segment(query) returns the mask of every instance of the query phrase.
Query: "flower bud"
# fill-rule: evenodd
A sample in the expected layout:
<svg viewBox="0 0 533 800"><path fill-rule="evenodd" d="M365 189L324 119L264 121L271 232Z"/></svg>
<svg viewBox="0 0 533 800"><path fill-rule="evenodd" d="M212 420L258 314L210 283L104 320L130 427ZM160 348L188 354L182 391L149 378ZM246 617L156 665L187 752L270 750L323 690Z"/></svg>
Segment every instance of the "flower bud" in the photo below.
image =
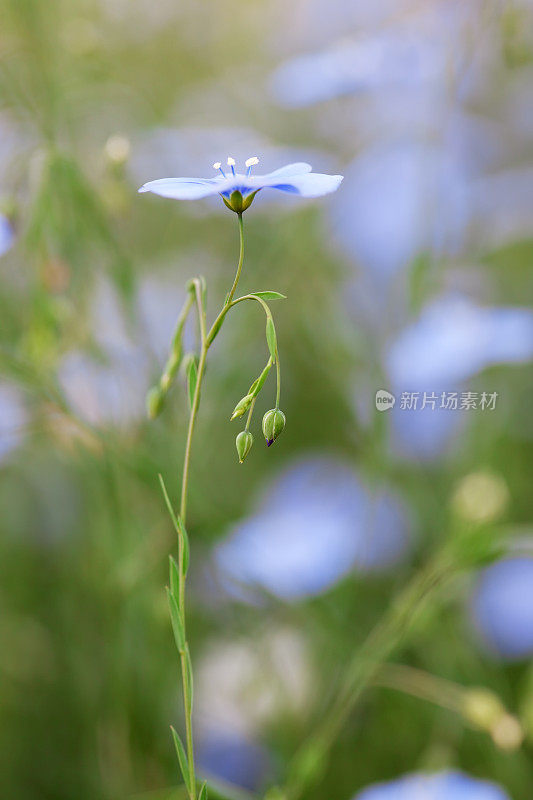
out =
<svg viewBox="0 0 533 800"><path fill-rule="evenodd" d="M467 720L478 727L485 730L490 730L498 720L505 712L505 710L498 696L488 689L475 687L465 691L464 695L462 712Z"/></svg>
<svg viewBox="0 0 533 800"><path fill-rule="evenodd" d="M254 394L248 394L239 401L234 410L231 416L230 421L235 419L244 415L248 409L254 398Z"/></svg>
<svg viewBox="0 0 533 800"><path fill-rule="evenodd" d="M239 463L243 463L251 448L253 443L253 438L252 434L248 431L241 431L236 438L236 447L239 459Z"/></svg>
<svg viewBox="0 0 533 800"><path fill-rule="evenodd" d="M283 412L278 409L271 409L265 413L262 424L263 432L268 447L271 445L284 429L286 420Z"/></svg>
<svg viewBox="0 0 533 800"><path fill-rule="evenodd" d="M155 419L160 414L164 404L165 394L158 386L154 386L148 391L146 398L146 406L148 415L151 419Z"/></svg>

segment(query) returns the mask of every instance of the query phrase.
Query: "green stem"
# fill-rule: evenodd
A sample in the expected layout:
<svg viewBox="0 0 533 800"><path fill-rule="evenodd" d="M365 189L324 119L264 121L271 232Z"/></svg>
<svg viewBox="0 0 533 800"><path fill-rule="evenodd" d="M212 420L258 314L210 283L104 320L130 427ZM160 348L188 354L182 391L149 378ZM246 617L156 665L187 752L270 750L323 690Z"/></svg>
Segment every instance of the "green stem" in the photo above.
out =
<svg viewBox="0 0 533 800"><path fill-rule="evenodd" d="M254 397L254 398L251 403L247 418L245 429L246 432L248 432L251 421L252 416L257 397Z"/></svg>
<svg viewBox="0 0 533 800"><path fill-rule="evenodd" d="M189 419L184 455L181 488L180 517L184 526L186 525L187 505L192 444L198 413L208 351L214 337L211 336L214 326L208 335L206 329L206 312L203 301L200 280L194 280L194 294L199 318L201 345L196 384ZM196 784L192 722L192 689L189 678L188 652L180 652L183 696L184 700L186 735L186 746L189 772L190 800L196 800ZM244 261L244 241L242 215L239 213L240 253L235 278L224 307L217 318L220 327L231 304L238 284ZM183 537L179 536L179 607L185 632L185 578L183 569L184 549Z"/></svg>
<svg viewBox="0 0 533 800"><path fill-rule="evenodd" d="M274 408L279 409L280 394L281 386L281 373L280 368L279 353L276 345L276 377L277 381L276 396L276 404Z"/></svg>
<svg viewBox="0 0 533 800"><path fill-rule="evenodd" d="M225 305L229 305L233 299L239 280L244 260L244 239L243 218L242 213L238 213L240 247L239 260L233 285L227 297Z"/></svg>

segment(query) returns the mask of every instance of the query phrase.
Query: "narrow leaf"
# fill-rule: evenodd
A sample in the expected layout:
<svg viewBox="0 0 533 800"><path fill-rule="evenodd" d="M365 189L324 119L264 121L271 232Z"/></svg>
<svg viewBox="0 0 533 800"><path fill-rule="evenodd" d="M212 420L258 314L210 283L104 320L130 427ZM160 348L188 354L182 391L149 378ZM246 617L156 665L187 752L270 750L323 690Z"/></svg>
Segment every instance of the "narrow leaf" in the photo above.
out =
<svg viewBox="0 0 533 800"><path fill-rule="evenodd" d="M169 559L170 588L170 590L175 599L179 602L179 571L178 566L174 558L170 554Z"/></svg>
<svg viewBox="0 0 533 800"><path fill-rule="evenodd" d="M188 569L190 557L189 538L185 527L180 516L177 520L178 530L178 536L182 538L183 542L183 572L184 576L186 576Z"/></svg>
<svg viewBox="0 0 533 800"><path fill-rule="evenodd" d="M171 726L171 730L177 754L180 767L185 784L190 792L189 779L189 774L188 761L182 741L173 726Z"/></svg>
<svg viewBox="0 0 533 800"><path fill-rule="evenodd" d="M204 782L201 788L198 796L198 800L208 800L207 782Z"/></svg>
<svg viewBox="0 0 533 800"><path fill-rule="evenodd" d="M188 361L187 366L187 374L188 388L189 402L190 408L192 408L198 378L197 361L195 356Z"/></svg>
<svg viewBox="0 0 533 800"><path fill-rule="evenodd" d="M183 538L183 574L186 575L188 569L190 554L188 534L180 517L176 516L171 503L162 475L159 473L159 479L166 505L168 510L178 537L178 541Z"/></svg>
<svg viewBox="0 0 533 800"><path fill-rule="evenodd" d="M273 364L276 360L277 348L277 342L275 329L274 324L272 317L268 316L266 324L266 338Z"/></svg>
<svg viewBox="0 0 533 800"><path fill-rule="evenodd" d="M167 586L167 594L173 631L177 648L180 654L184 653L186 649L185 632L181 615L176 598L173 595Z"/></svg>
<svg viewBox="0 0 533 800"><path fill-rule="evenodd" d="M253 295L261 298L266 300L269 299L287 299L286 296L278 292L271 290L266 290L264 291L254 292Z"/></svg>

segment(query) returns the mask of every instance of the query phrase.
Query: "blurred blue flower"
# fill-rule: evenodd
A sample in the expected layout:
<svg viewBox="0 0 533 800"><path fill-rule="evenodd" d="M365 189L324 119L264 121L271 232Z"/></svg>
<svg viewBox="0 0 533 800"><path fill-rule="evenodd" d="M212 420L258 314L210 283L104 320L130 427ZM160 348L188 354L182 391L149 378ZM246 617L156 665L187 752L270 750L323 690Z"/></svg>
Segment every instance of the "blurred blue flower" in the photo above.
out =
<svg viewBox="0 0 533 800"><path fill-rule="evenodd" d="M80 351L71 351L61 361L58 371L58 378L69 404L80 417L95 426L114 426L121 429L146 417L144 397L149 385L149 371L147 362L136 352L124 352L106 362L99 361Z"/></svg>
<svg viewBox="0 0 533 800"><path fill-rule="evenodd" d="M0 462L5 459L7 455L21 444L24 438L24 430L28 420L28 416L24 406L21 394L13 385L4 382L0 384Z"/></svg>
<svg viewBox="0 0 533 800"><path fill-rule="evenodd" d="M490 566L481 572L471 599L470 613L475 627L490 650L496 655L509 661L527 658L533 656L533 557L513 557L501 561Z"/></svg>
<svg viewBox="0 0 533 800"><path fill-rule="evenodd" d="M375 273L381 278L389 278L408 266L419 253L427 249L440 253L457 253L460 249L468 220L468 185L465 173L455 156L444 149L410 140L382 142L365 151L353 161L348 169L346 182L330 209L331 227L345 254L363 268Z"/></svg>
<svg viewBox="0 0 533 800"><path fill-rule="evenodd" d="M282 105L290 107L301 107L351 93L366 92L384 88L394 88L421 89L443 81L445 75L446 53L442 45L409 33L387 33L377 36L372 36L349 43L344 42L329 50L296 57L281 65L272 76L271 85L274 95Z"/></svg>
<svg viewBox="0 0 533 800"><path fill-rule="evenodd" d="M390 413L393 449L403 457L427 460L434 458L453 448L458 442L461 431L471 418L472 412L460 408L460 395L465 382L487 367L497 364L525 362L533 358L533 311L523 308L501 307L479 307L462 296L448 295L438 299L424 309L418 320L404 330L390 346L385 356L385 367L390 379L390 388L398 400ZM400 408L402 392L419 392L417 409ZM442 392L457 392L459 399L457 409L442 407ZM435 404L422 408L424 392L437 398Z"/></svg>
<svg viewBox="0 0 533 800"><path fill-rule="evenodd" d="M441 297L426 307L416 322L403 331L390 348L386 360L387 369L396 391L416 389L435 390L440 387L453 389L453 384L471 377L489 366L504 363L523 363L533 358L533 311L526 308L512 307L481 307L458 295Z"/></svg>
<svg viewBox="0 0 533 800"><path fill-rule="evenodd" d="M235 162L232 157L227 160L229 169L225 173L219 161L212 166L222 174L214 178L164 178L145 183L138 192L150 192L166 198L192 200L219 194L227 199L235 191L242 193L245 198L264 188L272 188L287 193L309 198L317 197L336 191L342 180L342 176L313 173L310 165L303 162L291 164L262 176L252 176L251 171L253 166L258 163L258 158L252 157L246 161L246 174L235 172Z"/></svg>
<svg viewBox="0 0 533 800"><path fill-rule="evenodd" d="M0 213L0 256L4 255L12 246L14 242L14 232L11 224L8 218L4 215Z"/></svg>
<svg viewBox="0 0 533 800"><path fill-rule="evenodd" d="M264 784L270 769L270 760L266 751L259 745L234 733L228 733L227 729L222 732L211 731L204 734L196 744L196 760L199 768L206 776L252 791L258 790Z"/></svg>
<svg viewBox="0 0 533 800"><path fill-rule="evenodd" d="M492 783L473 778L463 773L456 771L447 771L435 774L413 774L385 783L377 784L368 788L357 794L354 800L509 800L509 796L499 787Z"/></svg>
<svg viewBox="0 0 533 800"><path fill-rule="evenodd" d="M242 584L258 587L287 600L319 594L327 590L337 581L355 568L364 571L383 570L398 562L407 550L410 539L410 518L402 500L395 493L383 488L371 492L343 462L323 457L314 457L300 461L287 469L268 489L255 514L238 524L226 540L216 547L215 559L223 578Z"/></svg>

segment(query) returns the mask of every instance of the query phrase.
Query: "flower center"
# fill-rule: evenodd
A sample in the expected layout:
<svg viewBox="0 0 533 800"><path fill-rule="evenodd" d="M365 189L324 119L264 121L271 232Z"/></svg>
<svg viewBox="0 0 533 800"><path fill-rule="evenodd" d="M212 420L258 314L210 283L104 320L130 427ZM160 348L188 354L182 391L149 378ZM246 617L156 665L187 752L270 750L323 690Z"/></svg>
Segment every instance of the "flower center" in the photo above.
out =
<svg viewBox="0 0 533 800"><path fill-rule="evenodd" d="M248 158L245 162L246 170L246 176L249 177L252 171L253 166L259 163L259 159L256 156ZM231 169L232 175L235 176L235 169L236 161L231 157L227 157L227 164ZM228 177L222 168L221 162L216 162L212 165L214 169L219 171L224 178Z"/></svg>

